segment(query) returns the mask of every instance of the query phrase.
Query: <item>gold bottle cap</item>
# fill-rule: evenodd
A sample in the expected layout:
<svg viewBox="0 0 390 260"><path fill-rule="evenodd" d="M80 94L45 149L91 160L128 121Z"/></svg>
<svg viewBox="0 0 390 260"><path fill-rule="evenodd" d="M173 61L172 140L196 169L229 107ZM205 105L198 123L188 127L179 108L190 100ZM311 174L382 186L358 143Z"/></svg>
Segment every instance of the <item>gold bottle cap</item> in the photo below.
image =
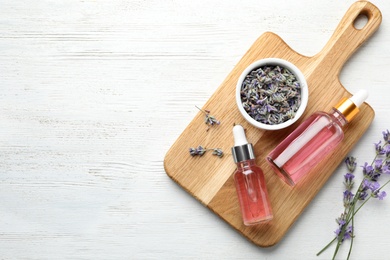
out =
<svg viewBox="0 0 390 260"><path fill-rule="evenodd" d="M347 121L350 122L356 115L359 111L359 106L366 100L368 96L368 92L365 90L360 90L354 95L350 98L343 98L334 108L336 109L343 114Z"/></svg>
<svg viewBox="0 0 390 260"><path fill-rule="evenodd" d="M359 111L359 109L351 100L347 98L343 98L334 108L344 115L345 119L349 122L352 120Z"/></svg>

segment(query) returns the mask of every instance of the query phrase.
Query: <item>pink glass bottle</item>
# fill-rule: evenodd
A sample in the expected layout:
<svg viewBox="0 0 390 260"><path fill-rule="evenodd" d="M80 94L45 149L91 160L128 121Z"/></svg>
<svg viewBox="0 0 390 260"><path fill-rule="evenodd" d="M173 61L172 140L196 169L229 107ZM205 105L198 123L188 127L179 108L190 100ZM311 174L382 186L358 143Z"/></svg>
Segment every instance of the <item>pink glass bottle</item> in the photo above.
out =
<svg viewBox="0 0 390 260"><path fill-rule="evenodd" d="M343 126L347 124L359 111L359 107L364 101L368 95L367 91L361 90L349 99L345 98L334 107L330 113L320 112L316 112L307 119L274 149L267 157L268 160L279 176L287 183L293 186L325 157L329 153L334 150L344 137Z"/></svg>
<svg viewBox="0 0 390 260"><path fill-rule="evenodd" d="M247 142L244 130L240 124L233 127L233 132L235 141L235 145L232 149L232 152L234 160L237 165L237 169L234 175L234 179L242 216L244 224L248 226L271 220L273 217L263 172L255 163L255 159L253 146Z"/></svg>

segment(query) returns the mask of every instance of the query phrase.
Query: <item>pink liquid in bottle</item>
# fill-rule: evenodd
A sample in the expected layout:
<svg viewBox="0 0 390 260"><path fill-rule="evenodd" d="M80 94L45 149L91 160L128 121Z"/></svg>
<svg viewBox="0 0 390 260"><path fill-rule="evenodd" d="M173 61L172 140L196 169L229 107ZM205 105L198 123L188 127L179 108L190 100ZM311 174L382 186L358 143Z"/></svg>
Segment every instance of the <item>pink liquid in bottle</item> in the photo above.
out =
<svg viewBox="0 0 390 260"><path fill-rule="evenodd" d="M273 217L263 172L255 163L255 158L253 146L247 142L244 130L240 124L233 127L233 132L235 141L235 145L232 149L233 158L238 167L234 175L234 179L242 217L245 225L252 225L271 220Z"/></svg>
<svg viewBox="0 0 390 260"><path fill-rule="evenodd" d="M273 218L272 212L263 173L261 169L257 166L255 164L254 160L248 160L248 161L237 163L238 168L234 175L234 182L235 180L237 194L239 201L241 212L244 224L248 226L267 221Z"/></svg>
<svg viewBox="0 0 390 260"><path fill-rule="evenodd" d="M334 150L344 137L344 133L342 127L353 119L359 111L359 107L369 95L366 90L360 90L350 98L344 98L334 107L330 113L320 112L315 113L306 120L273 150L267 157L268 160L279 176L288 184L294 185L332 151Z"/></svg>
<svg viewBox="0 0 390 260"><path fill-rule="evenodd" d="M294 185L314 167L330 152L341 142L344 136L342 126L347 123L343 115L335 109L332 114L318 112L312 115L284 140L266 157L280 177L290 185Z"/></svg>

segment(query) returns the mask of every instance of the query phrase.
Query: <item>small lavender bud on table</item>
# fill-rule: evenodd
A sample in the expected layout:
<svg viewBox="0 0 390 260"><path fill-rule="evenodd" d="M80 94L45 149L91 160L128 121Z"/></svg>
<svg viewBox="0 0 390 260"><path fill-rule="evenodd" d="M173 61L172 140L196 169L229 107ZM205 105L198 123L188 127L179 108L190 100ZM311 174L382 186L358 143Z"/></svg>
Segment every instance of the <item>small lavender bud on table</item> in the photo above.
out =
<svg viewBox="0 0 390 260"><path fill-rule="evenodd" d="M196 148L190 147L189 150L190 155L193 156L202 156L208 151L213 151L212 154L219 157L220 158L222 158L224 154L223 150L220 148L210 148L208 149L203 147L203 146L200 145Z"/></svg>

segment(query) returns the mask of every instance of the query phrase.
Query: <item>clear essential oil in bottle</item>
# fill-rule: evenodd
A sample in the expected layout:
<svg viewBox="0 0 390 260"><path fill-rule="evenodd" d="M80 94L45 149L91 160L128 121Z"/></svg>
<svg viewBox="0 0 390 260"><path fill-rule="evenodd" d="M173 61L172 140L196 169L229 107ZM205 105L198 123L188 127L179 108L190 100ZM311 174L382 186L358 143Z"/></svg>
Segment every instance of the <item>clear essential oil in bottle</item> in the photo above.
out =
<svg viewBox="0 0 390 260"><path fill-rule="evenodd" d="M234 175L234 179L241 212L244 224L248 226L271 220L273 217L263 172L255 163L255 159L253 146L247 142L244 130L240 124L233 127L234 140L235 138L235 145L232 149L232 152L234 160L237 165L237 169Z"/></svg>
<svg viewBox="0 0 390 260"><path fill-rule="evenodd" d="M321 112L316 112L307 119L274 149L267 157L267 158L279 176L287 183L293 186L325 157L329 153L335 149L344 137L343 126L347 124L359 111L359 107L364 101L368 95L367 91L361 90L349 99L345 98L338 103L329 113Z"/></svg>

